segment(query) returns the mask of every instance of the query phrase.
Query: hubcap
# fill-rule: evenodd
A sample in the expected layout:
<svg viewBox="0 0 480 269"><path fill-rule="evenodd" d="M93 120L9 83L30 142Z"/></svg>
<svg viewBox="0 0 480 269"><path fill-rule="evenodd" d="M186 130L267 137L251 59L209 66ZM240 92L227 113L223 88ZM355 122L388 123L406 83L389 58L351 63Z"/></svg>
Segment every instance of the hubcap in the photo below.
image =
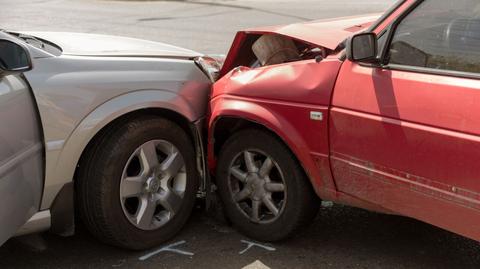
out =
<svg viewBox="0 0 480 269"><path fill-rule="evenodd" d="M285 206L287 196L287 192L282 170L278 165L269 155L258 150L249 150L238 154L232 162L229 168L229 185L232 199L237 205L238 209L253 222L258 223L267 223L275 221L281 214Z"/></svg>
<svg viewBox="0 0 480 269"><path fill-rule="evenodd" d="M184 160L181 154L173 144L164 140L153 140L145 143L135 150L130 157L125 166L120 183L120 200L124 214L131 223L136 227L143 230L152 230L157 229L164 225L177 214L182 203L186 187L186 183L187 177Z"/></svg>

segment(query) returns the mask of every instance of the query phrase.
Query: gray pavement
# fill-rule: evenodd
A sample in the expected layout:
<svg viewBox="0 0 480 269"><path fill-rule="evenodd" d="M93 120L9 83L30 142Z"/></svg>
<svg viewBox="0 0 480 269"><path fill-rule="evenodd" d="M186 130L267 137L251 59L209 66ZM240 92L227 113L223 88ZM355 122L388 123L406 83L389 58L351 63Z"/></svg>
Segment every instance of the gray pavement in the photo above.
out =
<svg viewBox="0 0 480 269"><path fill-rule="evenodd" d="M0 268L244 268L378 268L480 268L480 245L476 242L408 218L371 213L363 210L340 206L322 208L315 222L295 238L281 243L267 244L265 248L256 245L239 255L248 245L240 240L249 240L227 225L208 218L200 208L196 209L186 228L177 236L157 249L176 243L183 243L172 248L185 252L163 251L145 260L138 259L158 249L139 252L131 252L103 245L90 236L80 225L76 236L65 238L44 233L41 238L13 239L0 248ZM0 28L17 30L70 31L119 35L157 40L207 53L226 53L236 30L255 26L282 24L342 16L380 12L391 4L394 0L313 0L295 1L289 0L157 1L149 2L82 0L0 0Z"/></svg>
<svg viewBox="0 0 480 269"><path fill-rule="evenodd" d="M201 269L220 268L224 269L257 268L378 268L480 268L480 247L478 243L414 220L397 216L383 215L343 206L336 206L321 209L317 218L308 228L294 238L281 243L265 244L270 250L256 245L240 254L248 245L240 240L250 240L239 234L229 227L205 216L201 210L196 210L188 224L179 235L163 245L148 251L134 252L117 249L99 243L80 227L78 234L73 237L65 238L47 234L43 235L47 245L46 250L40 251L26 246L17 239L10 241L0 249L0 268L169 268L192 268ZM165 250L143 261L140 258L166 246L183 242L185 243L171 247L187 253L182 254Z"/></svg>
<svg viewBox="0 0 480 269"><path fill-rule="evenodd" d="M180 1L140 1L62 0L0 0L1 5L0 28L19 30L66 31L121 35L142 38L169 43L206 53L226 53L237 30L256 26L285 24L316 19L380 12L392 4L394 0L370 0L366 1L352 0L303 0L299 1L287 0L254 0Z"/></svg>

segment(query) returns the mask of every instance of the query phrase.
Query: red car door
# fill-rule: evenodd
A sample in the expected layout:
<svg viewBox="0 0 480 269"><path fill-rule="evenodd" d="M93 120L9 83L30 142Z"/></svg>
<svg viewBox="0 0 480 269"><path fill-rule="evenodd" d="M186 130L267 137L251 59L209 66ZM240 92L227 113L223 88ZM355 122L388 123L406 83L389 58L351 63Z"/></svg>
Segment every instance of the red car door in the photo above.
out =
<svg viewBox="0 0 480 269"><path fill-rule="evenodd" d="M346 60L340 72L332 103L330 122L331 164L337 187L339 191L376 204L395 212L422 220L475 239L480 241L480 29L480 3L476 0L422 0L395 22L381 37L379 41L386 48L380 48L385 64L381 67L355 63Z"/></svg>

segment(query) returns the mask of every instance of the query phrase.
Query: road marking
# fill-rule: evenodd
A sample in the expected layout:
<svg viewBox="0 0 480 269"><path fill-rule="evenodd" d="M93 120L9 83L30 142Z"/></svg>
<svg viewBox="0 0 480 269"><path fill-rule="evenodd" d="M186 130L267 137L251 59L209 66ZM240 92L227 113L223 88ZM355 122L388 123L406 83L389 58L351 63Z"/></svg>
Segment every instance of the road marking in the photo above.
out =
<svg viewBox="0 0 480 269"><path fill-rule="evenodd" d="M322 207L328 208L333 207L334 203L330 201L322 201L321 204Z"/></svg>
<svg viewBox="0 0 480 269"><path fill-rule="evenodd" d="M182 241L171 244L154 251L143 256L139 257L139 260L144 261L162 252L171 252L183 255L189 256L193 256L195 254L194 253L177 249L173 248L174 247L187 243L185 242L187 241L183 240Z"/></svg>
<svg viewBox="0 0 480 269"><path fill-rule="evenodd" d="M262 261L257 260L256 261L242 268L243 269L272 269L261 262Z"/></svg>
<svg viewBox="0 0 480 269"><path fill-rule="evenodd" d="M245 240L239 240L243 243L247 244L247 247L243 250L239 252L240 255L244 254L246 252L252 247L254 246L262 248L269 251L276 251L276 249L272 247L265 245L249 241Z"/></svg>

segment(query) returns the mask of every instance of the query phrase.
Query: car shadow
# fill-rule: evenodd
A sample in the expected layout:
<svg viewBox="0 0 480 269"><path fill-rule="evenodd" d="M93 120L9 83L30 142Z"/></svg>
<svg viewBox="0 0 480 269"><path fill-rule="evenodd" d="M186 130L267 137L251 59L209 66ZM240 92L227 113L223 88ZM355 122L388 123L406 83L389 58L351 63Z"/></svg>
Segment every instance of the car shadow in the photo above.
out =
<svg viewBox="0 0 480 269"><path fill-rule="evenodd" d="M260 263L271 268L393 268L478 268L480 264L480 245L476 242L415 220L398 216L379 214L345 206L336 205L332 207L323 207L313 223L294 237L285 241L266 245L276 249L271 251L258 247L253 247L244 253L238 254L247 247L242 240L254 241L244 237L227 225L206 217L203 211L198 208L183 231L165 245L185 241L178 249L194 253L193 257L171 252L162 252L143 261L138 258L153 251L128 251L104 245L96 240L81 226L75 236L66 238L48 234L43 235L47 247L43 251L33 248L16 239L11 240L0 248L0 268L162 268L242 268L250 264Z"/></svg>

